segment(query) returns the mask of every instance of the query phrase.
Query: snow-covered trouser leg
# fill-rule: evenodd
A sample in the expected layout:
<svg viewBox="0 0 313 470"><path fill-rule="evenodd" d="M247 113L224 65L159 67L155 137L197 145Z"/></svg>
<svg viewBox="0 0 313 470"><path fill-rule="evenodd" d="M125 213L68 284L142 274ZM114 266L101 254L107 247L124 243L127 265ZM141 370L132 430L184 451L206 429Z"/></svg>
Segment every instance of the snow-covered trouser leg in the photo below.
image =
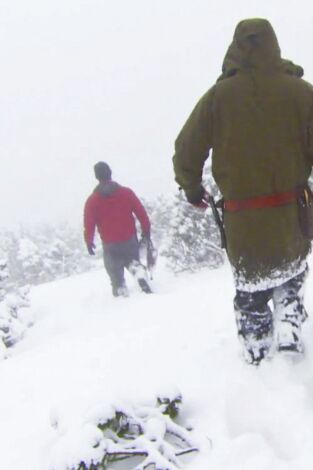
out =
<svg viewBox="0 0 313 470"><path fill-rule="evenodd" d="M108 275L109 275L112 287L112 293L114 297L123 296L127 296L128 294L127 288L125 283L124 272L124 265L123 258L121 255L121 244L110 243L112 244L103 244L103 253L104 265Z"/></svg>
<svg viewBox="0 0 313 470"><path fill-rule="evenodd" d="M234 302L235 313L239 339L242 343L244 348L244 356L248 363L255 364L259 364L262 359L267 355L272 345L273 333L273 315L268 303L272 295L272 289L263 291L251 292L241 291L237 290Z"/></svg>
<svg viewBox="0 0 313 470"><path fill-rule="evenodd" d="M136 279L142 290L147 293L152 293L151 289L147 281L147 276L145 267L139 262L139 244L136 236L133 236L132 238L123 242L106 244L103 244L104 263L111 280L113 296L115 296L128 294L125 283L124 274L124 268L127 268Z"/></svg>
<svg viewBox="0 0 313 470"><path fill-rule="evenodd" d="M130 273L134 276L138 283L142 291L146 293L152 293L151 287L150 286L148 282L146 269L145 268L138 260L132 260L128 267Z"/></svg>
<svg viewBox="0 0 313 470"><path fill-rule="evenodd" d="M304 290L304 282L308 271L307 268L304 272L295 277L278 287L274 289L273 296L273 300L275 312L277 349L280 351L288 351L303 352L304 348L301 336L301 324L307 319L307 314L303 304Z"/></svg>
<svg viewBox="0 0 313 470"><path fill-rule="evenodd" d="M149 285L148 280L147 272L144 266L140 263L139 254L139 245L137 237L133 237L129 242L129 248L127 252L127 255L125 259L125 265L129 272L134 276L138 283L141 289L146 293L153 293Z"/></svg>

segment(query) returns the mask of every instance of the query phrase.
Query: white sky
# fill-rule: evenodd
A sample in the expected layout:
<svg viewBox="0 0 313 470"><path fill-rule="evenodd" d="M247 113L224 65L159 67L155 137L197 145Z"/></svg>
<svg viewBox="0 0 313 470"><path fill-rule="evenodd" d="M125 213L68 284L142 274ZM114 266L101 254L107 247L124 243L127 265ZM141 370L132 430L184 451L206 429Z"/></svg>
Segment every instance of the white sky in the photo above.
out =
<svg viewBox="0 0 313 470"><path fill-rule="evenodd" d="M231 40L235 26L243 18L260 16L270 20L277 34L283 55L304 67L306 79L313 82L313 64L311 48L313 43L313 7L309 0L235 0L45 0L0 0L0 57L1 63L0 86L1 118L0 127L1 150L0 195L2 203L1 226L21 223L32 224L40 221L79 220L84 202L94 185L93 164L99 160L106 160L111 166L116 180L131 187L141 196L149 197L175 189L171 162L174 140L197 100L214 82L219 73L224 54Z"/></svg>

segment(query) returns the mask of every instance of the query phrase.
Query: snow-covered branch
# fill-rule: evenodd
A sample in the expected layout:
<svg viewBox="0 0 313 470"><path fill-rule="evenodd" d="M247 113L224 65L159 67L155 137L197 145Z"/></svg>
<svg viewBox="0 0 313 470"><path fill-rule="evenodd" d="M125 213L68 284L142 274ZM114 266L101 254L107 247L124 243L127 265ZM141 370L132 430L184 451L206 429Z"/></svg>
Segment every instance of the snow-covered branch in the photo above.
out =
<svg viewBox="0 0 313 470"><path fill-rule="evenodd" d="M181 456L198 451L197 446L193 443L191 430L174 421L178 414L182 399L180 394L171 399L158 398L156 406L122 406L110 407L107 417L103 416L98 420L97 429L93 431L92 448L85 451L85 457L81 457L76 465L71 464L64 467L52 467L56 470L62 469L73 470L103 470L111 467L114 463L122 460L131 459L128 469L137 470L145 470L149 467L159 470L176 470L182 468ZM62 449L67 448L67 443L63 441ZM72 437L68 436L69 441L73 441Z"/></svg>

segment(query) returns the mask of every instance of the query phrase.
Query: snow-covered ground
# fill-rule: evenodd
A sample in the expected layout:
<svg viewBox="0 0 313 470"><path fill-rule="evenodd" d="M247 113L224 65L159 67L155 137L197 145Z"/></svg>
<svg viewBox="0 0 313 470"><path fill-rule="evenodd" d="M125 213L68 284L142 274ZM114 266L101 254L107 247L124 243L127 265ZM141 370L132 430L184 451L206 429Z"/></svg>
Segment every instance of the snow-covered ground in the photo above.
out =
<svg viewBox="0 0 313 470"><path fill-rule="evenodd" d="M158 394L177 389L183 394L183 413L195 430L202 451L188 460L186 467L195 470L310 470L313 460L313 328L311 318L303 328L307 355L299 362L277 355L257 368L245 364L241 358L232 309L234 290L229 268L175 276L159 265L153 282L154 296L140 293L132 279L128 279L131 295L128 299L113 299L106 275L103 269L34 288L32 292L32 308L35 318L35 324L20 343L14 347L7 359L0 362L1 391L0 416L1 468L11 470L63 470L82 455L88 434L86 426L100 410L117 403L137 404L152 403ZM309 313L313 314L312 276L308 281L306 303Z"/></svg>

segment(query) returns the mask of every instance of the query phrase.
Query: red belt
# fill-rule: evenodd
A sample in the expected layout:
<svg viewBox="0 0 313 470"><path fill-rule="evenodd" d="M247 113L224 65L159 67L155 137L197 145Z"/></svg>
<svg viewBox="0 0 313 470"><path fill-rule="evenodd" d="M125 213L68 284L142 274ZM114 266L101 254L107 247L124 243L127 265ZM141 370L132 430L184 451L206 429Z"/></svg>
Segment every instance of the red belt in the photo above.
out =
<svg viewBox="0 0 313 470"><path fill-rule="evenodd" d="M224 206L225 210L231 212L235 212L250 209L257 209L275 207L285 205L296 201L299 195L299 190L293 190L291 191L283 192L269 195L265 196L260 196L255 198L240 200L224 200Z"/></svg>

